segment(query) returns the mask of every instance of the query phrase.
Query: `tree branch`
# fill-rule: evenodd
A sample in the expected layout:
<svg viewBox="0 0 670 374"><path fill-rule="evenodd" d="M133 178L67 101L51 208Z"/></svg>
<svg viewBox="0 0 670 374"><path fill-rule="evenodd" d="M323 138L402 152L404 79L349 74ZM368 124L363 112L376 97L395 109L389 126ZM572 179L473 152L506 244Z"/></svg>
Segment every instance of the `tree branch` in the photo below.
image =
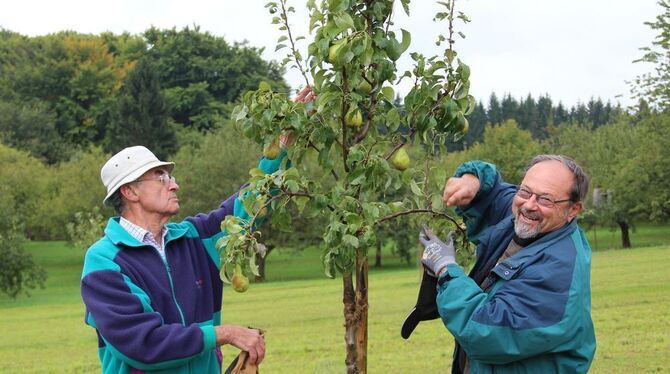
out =
<svg viewBox="0 0 670 374"><path fill-rule="evenodd" d="M342 68L342 78L343 84L342 86L343 92L340 118L342 130L342 141L343 165L345 172L349 173L349 169L347 164L348 154L347 130L346 119L346 115L348 108L347 98L349 90L347 77L346 70Z"/></svg>
<svg viewBox="0 0 670 374"><path fill-rule="evenodd" d="M386 160L389 160L394 153L403 146L407 143L407 140L403 140L403 141L396 145L385 157ZM415 130L413 127L410 127L410 131L408 135L408 140L414 134Z"/></svg>
<svg viewBox="0 0 670 374"><path fill-rule="evenodd" d="M261 209L257 211L249 222L249 229L247 235L253 235L252 229L254 224L263 208L267 208L273 201L282 197L307 197L311 199L313 198L313 195L307 192L289 192L282 189L279 194L275 195L268 199ZM329 205L327 207L332 211L336 210L333 206Z"/></svg>
<svg viewBox="0 0 670 374"><path fill-rule="evenodd" d="M281 0L282 14L282 19L287 30L288 36L291 46L292 54L301 74L305 80L307 86L310 86L310 84L306 74L298 57L297 51L296 49L294 40L292 36L291 29L288 22L288 17L287 12L285 6L286 0Z"/></svg>
<svg viewBox="0 0 670 374"><path fill-rule="evenodd" d="M356 135L353 141L353 144L357 144L364 140L368 133L371 125L375 109L376 111L377 100L376 96L372 96L371 102L368 108L368 114L365 125L360 133Z"/></svg>
<svg viewBox="0 0 670 374"><path fill-rule="evenodd" d="M317 153L320 153L322 151L310 140L308 140L308 143L310 147L314 149ZM331 174L337 182L339 179L339 178L334 169L330 168L332 169L330 170Z"/></svg>
<svg viewBox="0 0 670 374"><path fill-rule="evenodd" d="M458 231L465 234L465 231L455 219L447 214L442 212L438 212L431 209L411 209L409 210L395 213L384 217L376 221L375 225L406 215L414 214L427 213L436 216L444 218L452 222Z"/></svg>

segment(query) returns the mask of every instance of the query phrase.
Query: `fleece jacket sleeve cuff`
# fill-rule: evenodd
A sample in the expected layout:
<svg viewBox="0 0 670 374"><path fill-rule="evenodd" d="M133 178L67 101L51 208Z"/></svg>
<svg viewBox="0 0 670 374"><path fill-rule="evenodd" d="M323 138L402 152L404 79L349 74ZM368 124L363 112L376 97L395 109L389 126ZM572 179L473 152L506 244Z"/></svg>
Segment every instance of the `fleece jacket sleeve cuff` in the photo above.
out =
<svg viewBox="0 0 670 374"><path fill-rule="evenodd" d="M210 325L200 326L203 333L203 343L204 347L203 351L208 351L216 347L216 335L214 326Z"/></svg>

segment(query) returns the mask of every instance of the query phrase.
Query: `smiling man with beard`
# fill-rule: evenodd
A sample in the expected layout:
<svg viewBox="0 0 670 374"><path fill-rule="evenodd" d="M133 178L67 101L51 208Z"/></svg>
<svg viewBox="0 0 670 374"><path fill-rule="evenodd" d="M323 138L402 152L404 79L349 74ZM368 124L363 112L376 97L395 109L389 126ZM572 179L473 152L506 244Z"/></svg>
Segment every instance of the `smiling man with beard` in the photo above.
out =
<svg viewBox="0 0 670 374"><path fill-rule="evenodd" d="M427 272L435 275L437 286L436 306L441 319L456 341L452 373L584 373L588 371L596 349L595 334L591 317L590 286L591 251L584 234L577 224L576 216L581 211L588 188L588 178L580 166L569 157L558 155L540 155L531 160L519 187L503 182L494 165L480 161L465 162L446 183L443 197L446 205L455 206L465 222L470 240L478 246L476 262L468 277L455 260L455 252L451 235L445 244L424 226L419 238L425 248L422 260Z"/></svg>

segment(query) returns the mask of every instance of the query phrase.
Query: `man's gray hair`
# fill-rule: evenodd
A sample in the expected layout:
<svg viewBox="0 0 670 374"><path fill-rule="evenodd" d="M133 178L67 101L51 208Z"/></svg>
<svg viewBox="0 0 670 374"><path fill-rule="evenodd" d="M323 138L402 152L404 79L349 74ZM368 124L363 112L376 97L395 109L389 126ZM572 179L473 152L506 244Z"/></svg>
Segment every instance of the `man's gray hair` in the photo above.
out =
<svg viewBox="0 0 670 374"><path fill-rule="evenodd" d="M121 215L122 211L124 210L125 206L120 190L121 189L117 189L107 200L105 204L112 207L118 215Z"/></svg>
<svg viewBox="0 0 670 374"><path fill-rule="evenodd" d="M571 189L569 198L572 202L585 201L588 192L589 184L589 178L582 168L578 165L574 159L564 155L557 155L545 154L536 156L529 162L524 173L524 176L531 167L541 162L548 161L558 161L571 171L574 177L574 182Z"/></svg>

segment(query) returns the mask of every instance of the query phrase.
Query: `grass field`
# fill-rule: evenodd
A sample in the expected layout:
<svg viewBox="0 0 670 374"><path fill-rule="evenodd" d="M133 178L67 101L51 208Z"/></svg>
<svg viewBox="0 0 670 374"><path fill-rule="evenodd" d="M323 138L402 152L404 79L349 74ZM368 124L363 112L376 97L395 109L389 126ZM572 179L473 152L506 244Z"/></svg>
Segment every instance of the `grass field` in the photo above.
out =
<svg viewBox="0 0 670 374"><path fill-rule="evenodd" d="M266 328L268 352L262 367L263 373L342 373L344 355L341 294L341 279L330 280L322 277L316 251L294 252L280 251L269 257L268 272L269 279L299 279L255 284L244 294L237 294L227 287L224 293L223 323L236 323ZM591 373L621 373L670 372L670 274L667 270L670 246L661 246L623 250L608 250L594 253L592 272L593 314L598 342L598 349ZM0 299L0 373L94 373L100 371L96 351L96 339L93 330L83 324L83 311L78 288L83 253L57 242L30 243L28 249L49 272L47 289L33 291L30 298L23 296L16 300ZM389 269L372 270L370 276L369 373L402 373L447 372L453 344L450 336L438 320L422 323L407 342L399 337L399 329L404 317L415 301L419 277L417 269L402 267L396 259L388 259ZM227 362L237 354L236 349L224 348L224 358Z"/></svg>

